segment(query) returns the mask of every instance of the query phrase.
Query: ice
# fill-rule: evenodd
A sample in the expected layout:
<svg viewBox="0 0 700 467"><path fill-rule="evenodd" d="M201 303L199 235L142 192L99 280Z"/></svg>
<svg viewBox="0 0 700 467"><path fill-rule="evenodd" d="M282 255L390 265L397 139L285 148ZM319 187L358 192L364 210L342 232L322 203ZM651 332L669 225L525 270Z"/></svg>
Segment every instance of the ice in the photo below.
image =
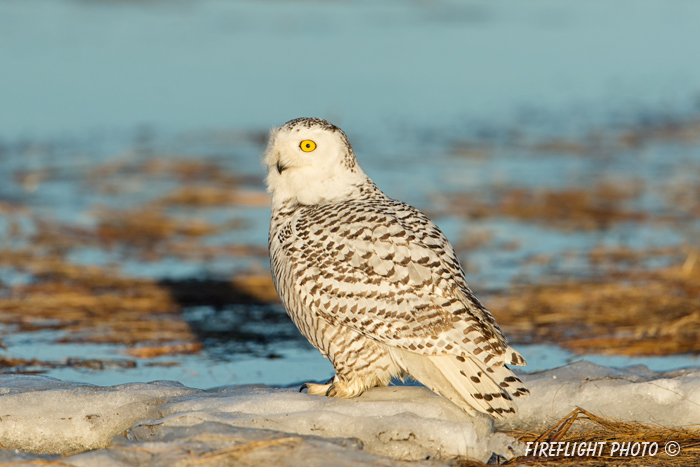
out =
<svg viewBox="0 0 700 467"><path fill-rule="evenodd" d="M369 391L359 397L350 399L336 399L299 393L295 390L284 390L267 388L249 389L232 389L213 394L195 395L172 403L163 408L164 419L158 422L156 426L186 426L206 422L217 422L243 427L269 429L292 433L321 436L327 438L355 438L361 441L366 451L399 459L416 460L429 458L463 456L487 461L494 452L505 457L512 457L517 444L513 439L503 436L493 436L492 420L485 416L471 417L443 398L422 387L384 387Z"/></svg>
<svg viewBox="0 0 700 467"><path fill-rule="evenodd" d="M0 375L0 445L6 448L15 448L38 453L65 453L106 447L117 433L123 432L139 421L159 415L158 408L173 398L198 391L173 382L157 382L146 384L129 384L107 387L68 383L50 377L19 375Z"/></svg>
<svg viewBox="0 0 700 467"><path fill-rule="evenodd" d="M360 443L354 440L342 439L327 439L311 436L301 436L265 430L235 427L225 424L206 422L197 425L185 427L163 427L153 432L136 430L138 436L144 435L149 441L134 441L108 449L72 456L62 462L79 467L133 467L212 466L298 466L315 467L361 465L366 466L405 467L444 466L442 462L428 461L410 462L381 457L363 451Z"/></svg>
<svg viewBox="0 0 700 467"><path fill-rule="evenodd" d="M498 428L513 428L538 430L565 416L578 406L601 416L664 426L687 426L700 424L700 372L697 368L657 374L640 365L623 369L616 369L598 365L585 361L581 361L567 366L529 375L524 375L523 379L533 396L520 401L518 415L504 423L498 424Z"/></svg>
<svg viewBox="0 0 700 467"><path fill-rule="evenodd" d="M503 434L493 434L493 422L487 416L470 417L447 400L422 387L396 387L378 388L353 399L336 399L300 393L295 389L260 387L232 387L205 391L186 388L176 383L158 382L102 387L66 383L52 378L28 376L0 376L0 443L5 447L40 453L66 453L107 447L116 436L127 433L127 442L146 442L154 438L159 442L176 443L171 434L187 429L204 435L207 426L224 426L249 430L300 435L305 444L308 437L348 440L355 440L365 453L405 460L440 459L461 456L487 461L493 453L511 458L521 447L517 441ZM120 458L121 454L92 454L89 459L110 459L108 465L132 465ZM160 448L147 443L146 450L155 450L154 456L159 457ZM190 438L181 440L185 444L192 442Z"/></svg>
<svg viewBox="0 0 700 467"><path fill-rule="evenodd" d="M105 467L192 465L300 465L404 465L445 465L454 455L487 461L494 453L507 458L523 453L522 444L499 430L514 429L539 431L550 426L578 406L605 417L671 426L700 425L700 368L656 374L641 366L617 369L582 361L560 368L522 376L532 394L519 402L519 414L505 422L492 423L486 416L470 417L446 400L421 387L397 386L373 389L354 399L336 399L299 393L297 389L260 386L227 387L207 390L192 389L173 382L155 382L103 387L72 383L42 376L0 375L0 446L0 462L59 459L63 465Z"/></svg>

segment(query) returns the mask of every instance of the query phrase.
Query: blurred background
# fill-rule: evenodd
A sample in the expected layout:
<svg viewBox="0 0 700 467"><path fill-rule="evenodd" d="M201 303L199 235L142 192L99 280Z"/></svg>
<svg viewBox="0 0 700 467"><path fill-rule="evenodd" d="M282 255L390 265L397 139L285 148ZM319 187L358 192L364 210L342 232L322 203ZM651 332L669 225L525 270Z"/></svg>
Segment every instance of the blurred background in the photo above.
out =
<svg viewBox="0 0 700 467"><path fill-rule="evenodd" d="M470 283L535 372L582 358L608 365L644 364L657 371L695 365L700 347L700 123L700 3L691 0L545 1L433 1L31 0L0 0L0 341L0 372L42 373L68 380L105 384L170 379L194 387L260 383L282 385L329 378L333 367L299 335L275 297L267 255L269 208L261 159L269 129L299 116L323 117L344 128L364 170L388 195L413 204L433 218L456 247Z"/></svg>

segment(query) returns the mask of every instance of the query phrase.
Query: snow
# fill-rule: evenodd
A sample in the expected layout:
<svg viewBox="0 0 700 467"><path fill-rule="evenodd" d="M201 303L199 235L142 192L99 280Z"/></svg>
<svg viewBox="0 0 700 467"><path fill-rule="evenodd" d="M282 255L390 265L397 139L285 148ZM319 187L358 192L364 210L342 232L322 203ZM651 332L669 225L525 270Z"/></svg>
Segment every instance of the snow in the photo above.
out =
<svg viewBox="0 0 700 467"><path fill-rule="evenodd" d="M583 361L566 366L526 376L523 379L533 395L519 402L518 416L496 426L501 429L510 428L539 430L564 417L578 406L593 413L607 417L665 426L687 426L700 424L700 369L676 370L664 373L655 373L640 365L621 369L611 368Z"/></svg>
<svg viewBox="0 0 700 467"><path fill-rule="evenodd" d="M58 459L65 465L107 467L185 465L206 460L209 465L225 464L233 459L244 465L298 465L302 460L305 465L408 465L444 465L446 460L458 455L486 462L494 453L507 458L524 453L522 444L501 431L508 429L542 430L578 407L609 417L668 426L700 425L700 369L655 373L642 366L614 369L583 361L559 368L522 377L533 394L519 402L519 413L506 421L494 423L485 416L473 418L423 387L400 386L373 389L354 399L335 399L299 393L296 389L261 386L226 387L207 390L192 389L173 382L153 382L104 387L66 382L42 376L0 375L0 446L0 462L20 462L35 459Z"/></svg>
<svg viewBox="0 0 700 467"><path fill-rule="evenodd" d="M210 466L264 466L269 465L282 466L341 466L356 465L379 466L437 466L443 464L432 461L409 462L377 456L362 450L361 444L355 440L299 436L264 430L242 428L210 422L206 422L199 425L187 427L164 427L151 433L137 429L128 444L115 446L115 448L85 453L61 460L69 465L84 467L116 467L137 466L162 467L203 465Z"/></svg>
<svg viewBox="0 0 700 467"><path fill-rule="evenodd" d="M361 441L365 451L400 459L413 460L460 455L485 460L494 452L512 458L514 440L493 434L492 420L484 415L474 418L459 410L450 402L421 387L385 387L369 391L359 398L347 399L336 399L299 393L296 389L283 390L266 388L225 390L215 395L197 395L169 404L163 408L164 419L159 421L157 426L187 426L209 421L229 424L235 426L278 430L283 432L321 436L325 438L355 438Z"/></svg>
<svg viewBox="0 0 700 467"><path fill-rule="evenodd" d="M92 385L67 383L49 377L21 375L1 375L0 380L0 445L7 448L15 448L38 453L65 453L106 447L115 435L126 430L138 421L158 415L159 406L175 397L196 391L173 382L157 382L145 384L128 384L104 388Z"/></svg>

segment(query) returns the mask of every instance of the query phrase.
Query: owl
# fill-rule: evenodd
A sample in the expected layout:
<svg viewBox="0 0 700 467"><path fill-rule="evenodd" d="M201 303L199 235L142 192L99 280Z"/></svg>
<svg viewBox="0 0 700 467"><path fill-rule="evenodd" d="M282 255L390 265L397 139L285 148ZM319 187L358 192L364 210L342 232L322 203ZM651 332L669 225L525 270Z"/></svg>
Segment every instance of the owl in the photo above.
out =
<svg viewBox="0 0 700 467"><path fill-rule="evenodd" d="M335 375L327 384L304 384L307 393L335 397L353 397L372 387L387 385L391 379L409 376L474 416L479 411L498 419L516 412L515 399L530 393L507 365L526 365L523 357L509 345L492 315L469 289L463 270L450 243L434 222L412 206L386 196L360 168L348 138L340 128L320 118L298 118L272 130L264 159L268 172L266 182L273 201L268 244L274 285L284 307L299 331L334 365Z"/></svg>

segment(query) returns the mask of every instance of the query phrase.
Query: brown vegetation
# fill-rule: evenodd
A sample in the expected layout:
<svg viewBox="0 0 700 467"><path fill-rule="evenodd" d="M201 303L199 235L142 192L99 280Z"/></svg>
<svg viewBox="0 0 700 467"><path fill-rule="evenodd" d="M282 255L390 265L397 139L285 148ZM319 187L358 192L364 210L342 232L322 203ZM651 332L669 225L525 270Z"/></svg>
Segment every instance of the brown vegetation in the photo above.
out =
<svg viewBox="0 0 700 467"><path fill-rule="evenodd" d="M197 337L181 316L182 308L190 303L200 303L204 297L211 304L245 303L252 301L264 303L275 299L271 279L267 276L241 276L228 282L204 281L161 281L123 277L115 270L71 264L56 256L34 256L28 251L13 252L3 249L0 253L0 265L9 266L32 274L37 279L34 283L9 287L0 299L0 322L16 326L19 331L52 328L61 328L65 333L62 341L122 344L126 346L168 344L161 353L190 353L201 348Z"/></svg>
<svg viewBox="0 0 700 467"><path fill-rule="evenodd" d="M0 284L0 322L20 330L61 329L63 341L119 344L127 347L126 354L139 359L171 354L198 352L202 347L202 334L182 317L186 307L203 305L219 309L240 303L274 303L278 299L268 272L262 267L242 277L161 281L124 276L117 265L124 259L150 262L174 258L188 262L257 257L266 264L266 247L207 241L214 236L234 238L243 221L234 217L216 223L199 213L223 206L254 208L267 207L270 201L260 182L227 169L224 160L134 155L134 157L70 170L53 167L17 172L13 176L30 193L43 183L57 180L78 185L103 201L105 193L125 200L124 204L94 205L82 214L91 221L77 226L43 218L17 200L0 202L7 237L0 254L0 266L28 274L30 280L10 286ZM700 262L695 251L684 251L684 263L668 269L646 269L646 256L678 256L676 251L643 251L596 249L588 257L593 280L536 278L533 285L518 287L486 301L512 342L555 343L576 352L645 355L700 352ZM498 216L570 231L611 229L616 223L671 222L680 229L700 213L700 188L691 175L684 183L655 186L650 181L605 179L592 186L556 189L493 186L473 195L451 195L443 212L473 218ZM694 143L700 140L700 125L695 121L640 126L607 133L592 134L578 141L560 138L532 143L516 136L508 145L528 151L600 156L637 148L653 141ZM87 247L109 252L110 264L100 267L73 264L68 258L71 253ZM492 248L496 238L491 231L475 229L454 244L461 250ZM648 189L670 208L663 215L638 209L634 203ZM474 158L490 157L497 144L463 144L457 151ZM495 245L499 250L524 248L516 241ZM530 260L547 262L550 258L542 256ZM14 368L32 363L17 363Z"/></svg>
<svg viewBox="0 0 700 467"><path fill-rule="evenodd" d="M188 184L168 194L156 201L156 204L171 205L180 205L193 207L200 206L237 205L260 207L266 207L270 205L270 198L268 194L259 190L233 190L228 188L204 185Z"/></svg>
<svg viewBox="0 0 700 467"><path fill-rule="evenodd" d="M596 280L555 281L516 288L507 294L496 297L489 301L490 308L495 311L498 321L512 341L546 343L554 343L577 353L596 353L626 355L665 355L683 353L700 353L700 264L697 251L690 251L682 265L669 268L612 272ZM620 257L629 262L634 255L628 252Z"/></svg>
<svg viewBox="0 0 700 467"><path fill-rule="evenodd" d="M640 188L637 184L625 184L600 183L592 188L572 188L559 190L547 189L531 189L523 188L497 189L488 197L473 196L466 194L452 195L449 199L449 211L470 218L479 218L499 216L512 218L522 221L536 222L567 230L584 230L605 229L618 222L638 222L647 219L646 213L629 209L625 206L625 202L637 196Z"/></svg>
<svg viewBox="0 0 700 467"><path fill-rule="evenodd" d="M119 258L135 257L141 261L158 261L168 257L196 261L226 257L267 257L266 248L230 243L207 244L206 238L238 229L242 224L235 219L216 224L193 219L191 214L173 214L173 208L207 207L222 204L257 207L269 201L263 190L239 188L247 180L223 169L219 164L207 160L165 159L111 162L79 173L54 169L15 174L20 180L31 179L39 183L69 177L69 183L83 183L99 192L112 183L109 193L119 195L126 189L142 188L160 179L180 184L169 195L139 205L128 203L121 209L93 206L85 215L94 221L88 226L77 226L46 219L18 203L0 202L0 211L7 226L4 248L0 249L0 267L26 275L30 280L13 285L0 284L0 322L20 332L48 329L61 329L60 342L118 344L126 347L125 353L135 358L153 358L164 355L200 352L202 335L182 318L184 308L191 305L222 307L243 303L268 303L277 300L269 275L250 274L228 279L157 280L124 276L119 270ZM9 371L29 372L64 366L76 366L97 369L113 363L75 359L68 361L25 360L7 357L0 362L0 367ZM111 252L113 265L102 266L78 265L67 259L71 252L91 248Z"/></svg>
<svg viewBox="0 0 700 467"><path fill-rule="evenodd" d="M579 407L542 434L522 432L509 433L524 442L544 442L595 443L604 442L608 444L599 451L602 455L587 457L546 457L532 456L513 459L507 464L534 466L579 466L625 465L630 466L680 466L693 465L700 453L700 429L669 428L619 420L613 420L593 414ZM610 456L612 443L643 443L641 442L658 443L658 453L654 456ZM669 441L676 441L681 451L677 456L669 456L664 451L664 446Z"/></svg>

